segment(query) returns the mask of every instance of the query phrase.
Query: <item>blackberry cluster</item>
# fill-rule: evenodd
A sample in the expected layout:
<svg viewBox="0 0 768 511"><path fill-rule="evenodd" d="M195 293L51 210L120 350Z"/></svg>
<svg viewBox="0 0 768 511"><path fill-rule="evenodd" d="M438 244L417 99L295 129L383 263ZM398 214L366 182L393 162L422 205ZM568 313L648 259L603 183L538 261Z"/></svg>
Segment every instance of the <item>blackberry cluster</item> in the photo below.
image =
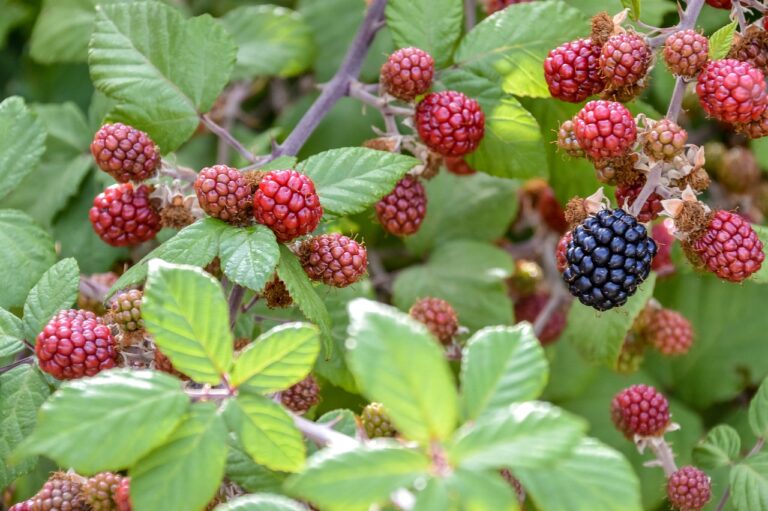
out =
<svg viewBox="0 0 768 511"><path fill-rule="evenodd" d="M710 479L704 472L693 466L684 466L672 474L669 478L667 484L667 495L670 502L678 511L698 511L704 508L711 498L711 483Z"/></svg>
<svg viewBox="0 0 768 511"><path fill-rule="evenodd" d="M298 414L304 414L311 408L320 402L320 388L315 378L310 373L306 378L280 393L280 398L283 405L290 410Z"/></svg>
<svg viewBox="0 0 768 511"><path fill-rule="evenodd" d="M104 472L95 475L87 480L83 487L83 496L86 502L90 507L91 511L116 511L116 506L114 499L115 494L122 480L122 476L109 472Z"/></svg>
<svg viewBox="0 0 768 511"><path fill-rule="evenodd" d="M612 420L617 429L624 434L626 438L631 439L636 435L643 436L662 436L670 423L669 404L665 396L652 386L640 384L634 385L619 392L614 398L611 404L611 412Z"/></svg>
<svg viewBox="0 0 768 511"><path fill-rule="evenodd" d="M656 245L643 226L632 216L621 209L606 209L585 220L572 231L573 237L566 250L566 258L568 266L563 273L563 277L571 293L584 304L601 311L624 305L650 273L652 261L657 251Z"/></svg>
<svg viewBox="0 0 768 511"><path fill-rule="evenodd" d="M364 409L361 415L361 423L369 439L395 436L396 432L386 411L381 403L374 402L367 405Z"/></svg>

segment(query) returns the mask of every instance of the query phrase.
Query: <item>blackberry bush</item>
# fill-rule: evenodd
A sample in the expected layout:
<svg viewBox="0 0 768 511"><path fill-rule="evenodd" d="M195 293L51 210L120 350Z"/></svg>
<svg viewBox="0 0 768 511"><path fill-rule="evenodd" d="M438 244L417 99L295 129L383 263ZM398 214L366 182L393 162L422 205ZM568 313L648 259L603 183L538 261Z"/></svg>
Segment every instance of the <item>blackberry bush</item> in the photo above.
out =
<svg viewBox="0 0 768 511"><path fill-rule="evenodd" d="M764 2L505 0L283 0L276 2L0 1L0 390L0 510L114 511L457 509L763 511L768 407L768 366L763 361L768 275L764 260L768 213L768 155L760 138L768 134L767 61Z"/></svg>

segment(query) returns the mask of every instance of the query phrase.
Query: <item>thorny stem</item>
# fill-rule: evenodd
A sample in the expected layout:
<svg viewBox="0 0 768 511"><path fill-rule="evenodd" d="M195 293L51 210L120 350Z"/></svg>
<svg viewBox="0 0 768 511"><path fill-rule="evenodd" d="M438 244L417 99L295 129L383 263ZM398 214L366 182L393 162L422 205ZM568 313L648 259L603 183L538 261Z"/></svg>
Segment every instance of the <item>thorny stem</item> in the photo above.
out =
<svg viewBox="0 0 768 511"><path fill-rule="evenodd" d="M464 0L464 4L465 24L466 32L468 32L476 25L477 4L476 0Z"/></svg>
<svg viewBox="0 0 768 511"><path fill-rule="evenodd" d="M294 413L293 417L295 425L306 437L322 447L331 445L350 448L357 446L360 443L353 438L338 432L327 426L310 421Z"/></svg>
<svg viewBox="0 0 768 511"><path fill-rule="evenodd" d="M284 155L296 155L306 141L333 106L343 97L348 94L352 82L357 79L365 57L377 31L381 28L387 0L373 0L359 29L340 67L332 79L323 87L320 95L299 122L282 144L276 145L267 161L271 160ZM253 170L257 166L251 165L244 170ZM257 161L260 166L266 161Z"/></svg>
<svg viewBox="0 0 768 511"><path fill-rule="evenodd" d="M218 125L210 118L208 114L203 114L199 116L203 123L208 129L210 131L219 137L231 146L247 160L247 161L252 162L256 161L256 157L249 151L237 140L232 135L228 130Z"/></svg>
<svg viewBox="0 0 768 511"><path fill-rule="evenodd" d="M682 77L677 77L673 91L673 94L667 111L666 118L676 122L681 111L682 103L685 93L687 85L686 79Z"/></svg>
<svg viewBox="0 0 768 511"><path fill-rule="evenodd" d="M668 478L678 470L675 461L675 457L671 448L662 436L658 438L649 438L647 445L654 454L666 477Z"/></svg>
<svg viewBox="0 0 768 511"><path fill-rule="evenodd" d="M234 84L227 93L222 113L222 129L231 134L232 128L243 101L248 97L250 88L250 83L246 81L241 81ZM217 152L217 163L224 164L229 164L229 141L224 137L220 137Z"/></svg>
<svg viewBox="0 0 768 511"><path fill-rule="evenodd" d="M29 364L34 363L35 356L31 355L26 357L25 357L5 366L0 367L0 374L2 374L13 369L14 368L25 364Z"/></svg>
<svg viewBox="0 0 768 511"><path fill-rule="evenodd" d="M753 447L745 457L745 459L750 457L760 452L764 446L766 441L764 437L759 437L756 443ZM716 508L716 511L723 511L732 491L729 485L724 492Z"/></svg>
<svg viewBox="0 0 768 511"><path fill-rule="evenodd" d="M233 283L233 285L228 301L229 306L230 328L234 329L237 319L238 312L245 293L245 288L239 285Z"/></svg>

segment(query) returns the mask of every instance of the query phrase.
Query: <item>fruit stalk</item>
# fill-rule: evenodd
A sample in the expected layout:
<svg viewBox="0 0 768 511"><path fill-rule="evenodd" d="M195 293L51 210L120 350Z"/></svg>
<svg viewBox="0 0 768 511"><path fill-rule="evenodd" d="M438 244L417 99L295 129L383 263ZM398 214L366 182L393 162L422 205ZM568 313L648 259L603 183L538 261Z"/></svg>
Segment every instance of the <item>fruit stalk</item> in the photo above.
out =
<svg viewBox="0 0 768 511"><path fill-rule="evenodd" d="M464 0L465 29L468 33L476 24L476 19L477 7L476 0Z"/></svg>

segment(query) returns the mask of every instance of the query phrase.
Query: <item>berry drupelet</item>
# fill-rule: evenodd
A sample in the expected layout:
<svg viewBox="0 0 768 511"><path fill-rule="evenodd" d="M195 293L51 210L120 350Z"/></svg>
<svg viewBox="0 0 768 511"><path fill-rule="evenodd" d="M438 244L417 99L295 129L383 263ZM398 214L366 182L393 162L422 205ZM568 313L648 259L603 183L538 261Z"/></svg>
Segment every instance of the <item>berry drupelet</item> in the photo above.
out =
<svg viewBox="0 0 768 511"><path fill-rule="evenodd" d="M668 479L666 489L668 498L673 507L678 511L698 511L702 510L711 498L711 482L709 477L701 470L693 466L684 466L672 474Z"/></svg>
<svg viewBox="0 0 768 511"><path fill-rule="evenodd" d="M612 87L624 87L636 84L646 76L651 60L652 52L648 43L644 37L633 32L628 32L611 36L602 47L599 63L603 75Z"/></svg>
<svg viewBox="0 0 768 511"><path fill-rule="evenodd" d="M765 110L768 103L766 99L766 84L762 72L751 64L733 59L711 61L705 66L698 77L696 89L700 104L709 116L727 123L747 123L759 119Z"/></svg>
<svg viewBox="0 0 768 511"><path fill-rule="evenodd" d="M201 170L194 184L194 188L201 208L210 216L232 223L243 223L249 215L253 201L253 197L250 186L244 177L237 169L223 165L216 165Z"/></svg>
<svg viewBox="0 0 768 511"><path fill-rule="evenodd" d="M413 318L427 326L428 330L443 344L447 345L451 343L458 330L459 326L457 315L451 304L444 300L432 297L426 297L418 300L411 306L409 313Z"/></svg>
<svg viewBox="0 0 768 511"><path fill-rule="evenodd" d="M407 236L417 233L426 214L427 199L424 187L417 178L408 175L397 183L394 190L377 202L375 206L376 214L379 222L386 231L397 236Z"/></svg>
<svg viewBox="0 0 768 511"><path fill-rule="evenodd" d="M605 80L602 76L599 63L601 48L589 39L581 39L568 42L550 51L544 62L544 73L550 94L555 98L569 102L578 103L597 93L601 92L605 87Z"/></svg>
<svg viewBox="0 0 768 511"><path fill-rule="evenodd" d="M99 168L110 175L117 181L122 183L143 181L155 175L156 171L160 164L161 160L157 146L146 133L121 123L104 124L96 133L90 147L91 152Z"/></svg>
<svg viewBox="0 0 768 511"><path fill-rule="evenodd" d="M254 207L253 211L256 221L270 228L275 234L278 240L284 243L311 232L316 228L323 214L323 210L313 182L309 177L292 170L275 170L267 173L261 180L253 196Z"/></svg>
<svg viewBox="0 0 768 511"><path fill-rule="evenodd" d="M620 157L628 153L637 139L637 126L634 119L628 109L620 103L612 101L598 100L587 103L579 112L574 119L574 133L579 145L589 157L596 160Z"/></svg>
<svg viewBox="0 0 768 511"><path fill-rule="evenodd" d="M35 349L41 369L60 380L74 379L94 375L101 371L115 366L118 358L116 343L108 327L93 312L71 309L58 312L48 323L37 337Z"/></svg>
<svg viewBox="0 0 768 511"><path fill-rule="evenodd" d="M367 250L363 245L352 239L338 233L332 233L313 237L303 242L299 250L302 265L308 276L312 279L334 287L346 287L358 281L367 271Z"/></svg>
<svg viewBox="0 0 768 511"><path fill-rule="evenodd" d="M380 72L380 81L386 92L399 99L406 101L411 101L415 98L425 93L430 89L434 73L434 60L430 54L418 48L409 47L400 49L391 54L383 65Z"/></svg>
<svg viewBox="0 0 768 511"><path fill-rule="evenodd" d="M673 33L666 39L663 51L664 60L671 72L676 75L691 78L697 75L709 59L709 43L706 37L692 29L688 29Z"/></svg>
<svg viewBox="0 0 768 511"><path fill-rule="evenodd" d="M605 209L586 219L572 231L572 239L566 251L567 268L563 271L563 278L572 294L584 304L602 311L624 305L650 273L652 260L657 250L655 242L649 237L645 227L638 223L637 219L620 209Z"/></svg>
<svg viewBox="0 0 768 511"><path fill-rule="evenodd" d="M420 101L416 108L415 123L420 138L429 149L443 156L454 157L463 156L475 150L484 136L485 116L478 102L459 92L448 90L429 94Z"/></svg>
<svg viewBox="0 0 768 511"><path fill-rule="evenodd" d="M712 216L704 233L691 242L689 247L698 257L707 269L722 279L734 282L742 282L760 269L765 257L763 250L763 245L749 222L738 214L723 210L718 210Z"/></svg>
<svg viewBox="0 0 768 511"><path fill-rule="evenodd" d="M612 419L618 430L624 434L626 438L631 439L636 435L641 436L662 436L670 424L670 418L669 407L667 399L653 387L641 384L634 385L619 392L612 401L611 406Z"/></svg>
<svg viewBox="0 0 768 511"><path fill-rule="evenodd" d="M160 216L150 202L149 194L151 190L145 185L140 185L135 190L131 183L112 185L94 199L93 206L89 212L89 218L95 231L104 242L113 246L127 246L139 244L154 238L161 228Z"/></svg>

